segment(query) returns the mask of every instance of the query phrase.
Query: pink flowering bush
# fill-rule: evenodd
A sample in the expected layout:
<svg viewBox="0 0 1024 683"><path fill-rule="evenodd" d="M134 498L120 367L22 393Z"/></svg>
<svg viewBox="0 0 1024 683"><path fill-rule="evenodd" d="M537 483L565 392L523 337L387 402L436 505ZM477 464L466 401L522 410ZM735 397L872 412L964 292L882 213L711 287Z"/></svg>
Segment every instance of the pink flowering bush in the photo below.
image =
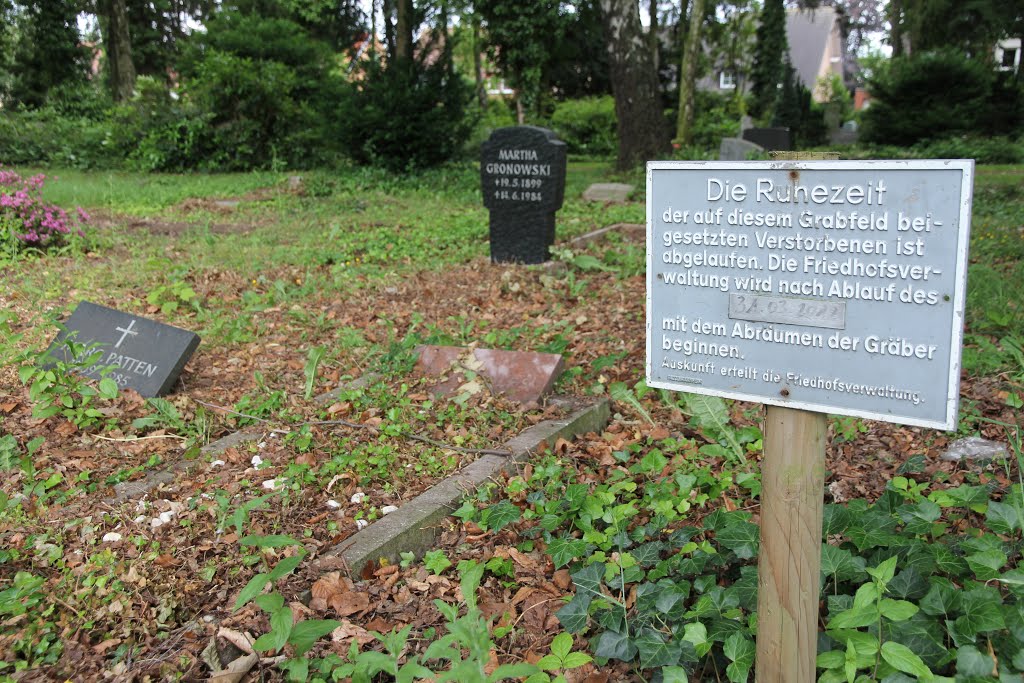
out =
<svg viewBox="0 0 1024 683"><path fill-rule="evenodd" d="M72 217L62 208L45 202L42 197L42 189L47 177L43 173L26 179L16 172L0 169L0 249L5 247L15 250L28 247L43 248L62 245L72 235L84 236L82 228L90 217L79 207Z"/></svg>

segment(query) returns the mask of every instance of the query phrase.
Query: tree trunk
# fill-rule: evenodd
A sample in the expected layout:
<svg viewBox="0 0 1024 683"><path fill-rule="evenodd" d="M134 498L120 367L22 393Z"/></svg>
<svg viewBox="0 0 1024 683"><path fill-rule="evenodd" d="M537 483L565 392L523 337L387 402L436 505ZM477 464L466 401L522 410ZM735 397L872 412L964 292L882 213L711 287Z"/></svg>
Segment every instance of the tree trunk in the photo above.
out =
<svg viewBox="0 0 1024 683"><path fill-rule="evenodd" d="M413 4L413 0L397 0L397 8L395 56L399 60L413 57L413 17L414 11Z"/></svg>
<svg viewBox="0 0 1024 683"><path fill-rule="evenodd" d="M125 102L133 96L136 77L136 71L132 58L131 42L125 0L104 0L99 4L101 12L105 15L106 30L103 37L105 45L110 73L110 83L112 96L115 102Z"/></svg>
<svg viewBox="0 0 1024 683"><path fill-rule="evenodd" d="M696 66L702 45L701 36L705 6L705 0L691 0L689 29L683 47L679 83L679 100L676 135L676 142L682 145L692 144L693 139L694 101L696 73Z"/></svg>
<svg viewBox="0 0 1024 683"><path fill-rule="evenodd" d="M617 168L624 170L647 160L663 156L668 148L668 136L666 123L662 113L657 79L649 46L643 35L638 4L635 0L600 0L617 119L618 149Z"/></svg>
<svg viewBox="0 0 1024 683"><path fill-rule="evenodd" d="M649 0L649 33L650 47L655 74L658 74L660 66L660 46L659 35L658 12L658 0Z"/></svg>
<svg viewBox="0 0 1024 683"><path fill-rule="evenodd" d="M488 102L483 69L481 37L481 23L479 15L474 8L471 21L472 31L472 43L474 63L474 67L475 87L478 101L482 110L487 108Z"/></svg>

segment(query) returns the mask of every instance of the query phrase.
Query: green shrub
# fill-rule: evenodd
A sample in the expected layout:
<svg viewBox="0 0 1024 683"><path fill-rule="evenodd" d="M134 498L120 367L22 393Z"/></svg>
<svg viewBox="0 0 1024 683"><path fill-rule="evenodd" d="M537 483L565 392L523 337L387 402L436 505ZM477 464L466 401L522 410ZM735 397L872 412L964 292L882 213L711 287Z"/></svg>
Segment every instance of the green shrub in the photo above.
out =
<svg viewBox="0 0 1024 683"><path fill-rule="evenodd" d="M616 133L617 121L613 98L608 96L563 101L557 104L551 118L550 125L562 140L566 142L570 153L600 156L607 156L615 154L617 150L617 140Z"/></svg>
<svg viewBox="0 0 1024 683"><path fill-rule="evenodd" d="M955 136L941 139L923 141L914 145L912 151L920 158L931 158L946 159L969 158L983 164L1017 164L1024 163L1024 144L1004 137Z"/></svg>
<svg viewBox="0 0 1024 683"><path fill-rule="evenodd" d="M863 115L864 123L863 140L885 144L910 145L924 139L948 137L955 134L1005 132L1019 123L1019 113L994 115L1009 102L1019 102L1019 86L1001 81L997 88L995 72L988 65L951 51L919 53L907 58L898 58L869 82L869 89L873 97L871 106Z"/></svg>
<svg viewBox="0 0 1024 683"><path fill-rule="evenodd" d="M182 62L185 102L175 117L155 117L148 131L142 163L171 168L189 166L213 170L247 170L265 168L308 168L331 158L335 145L330 126L338 120L336 113L340 88L330 48L325 42L314 39L298 24L287 19L258 17L230 9L221 12L208 22L206 33L197 36Z"/></svg>
<svg viewBox="0 0 1024 683"><path fill-rule="evenodd" d="M695 113L693 129L695 147L715 151L713 158L717 158L717 154L722 138L729 137L738 137L740 133L740 120L743 114L740 107L740 102L734 97L712 92L698 91L695 95Z"/></svg>
<svg viewBox="0 0 1024 683"><path fill-rule="evenodd" d="M94 120L90 118L64 116L50 107L33 111L3 112L0 116L0 163L7 165L45 164L84 169L117 167L121 163L122 151L112 144L113 125L109 119Z"/></svg>
<svg viewBox="0 0 1024 683"><path fill-rule="evenodd" d="M364 66L363 77L355 83L340 112L341 134L345 152L359 163L379 166L398 172L435 166L456 156L463 148L473 128L473 123L467 106L472 95L472 88L449 69L442 59L429 65L410 60L394 61L386 68L373 61Z"/></svg>
<svg viewBox="0 0 1024 683"><path fill-rule="evenodd" d="M509 102L502 98L496 98L489 101L486 109L481 111L477 105L471 105L468 114L470 118L474 123L474 127L466 146L467 153L474 158L478 158L480 145L489 138L493 131L499 128L517 125L513 108L509 106Z"/></svg>

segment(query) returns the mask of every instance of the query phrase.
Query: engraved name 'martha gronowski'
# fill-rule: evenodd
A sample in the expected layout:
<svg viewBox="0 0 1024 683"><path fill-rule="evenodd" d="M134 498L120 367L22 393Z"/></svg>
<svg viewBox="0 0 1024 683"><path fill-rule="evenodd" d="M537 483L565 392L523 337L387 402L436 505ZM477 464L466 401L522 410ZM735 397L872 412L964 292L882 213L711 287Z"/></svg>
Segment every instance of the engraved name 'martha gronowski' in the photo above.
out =
<svg viewBox="0 0 1024 683"><path fill-rule="evenodd" d="M536 176L552 176L551 164L498 163L501 162L508 162L535 161L540 160L536 149L500 149L498 155L499 162L493 162L487 163L485 169L487 173L496 174L502 174Z"/></svg>

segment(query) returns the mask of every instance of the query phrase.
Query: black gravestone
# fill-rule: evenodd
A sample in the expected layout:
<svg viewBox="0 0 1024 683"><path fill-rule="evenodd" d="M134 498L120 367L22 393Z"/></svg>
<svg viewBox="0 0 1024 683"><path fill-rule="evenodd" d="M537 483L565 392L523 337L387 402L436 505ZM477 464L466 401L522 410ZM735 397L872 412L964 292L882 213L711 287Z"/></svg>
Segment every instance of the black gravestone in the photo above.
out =
<svg viewBox="0 0 1024 683"><path fill-rule="evenodd" d="M533 126L515 126L495 130L481 148L481 182L484 204L490 211L490 246L492 262L541 263L549 259L549 250L555 240L555 212L563 205L568 147L549 130Z"/></svg>
<svg viewBox="0 0 1024 683"><path fill-rule="evenodd" d="M89 377L100 378L102 368L110 367L106 377L113 379L120 388L130 387L145 397L162 396L170 391L190 357L200 343L200 336L186 330L83 301L74 310L48 351L48 356L71 363L69 348L63 341L70 335L75 343L93 347L87 354L101 353L99 359L79 373Z"/></svg>
<svg viewBox="0 0 1024 683"><path fill-rule="evenodd" d="M769 151L792 151L792 140L790 129L786 127L775 127L773 128L749 128L744 130L742 134L743 139L756 144Z"/></svg>

